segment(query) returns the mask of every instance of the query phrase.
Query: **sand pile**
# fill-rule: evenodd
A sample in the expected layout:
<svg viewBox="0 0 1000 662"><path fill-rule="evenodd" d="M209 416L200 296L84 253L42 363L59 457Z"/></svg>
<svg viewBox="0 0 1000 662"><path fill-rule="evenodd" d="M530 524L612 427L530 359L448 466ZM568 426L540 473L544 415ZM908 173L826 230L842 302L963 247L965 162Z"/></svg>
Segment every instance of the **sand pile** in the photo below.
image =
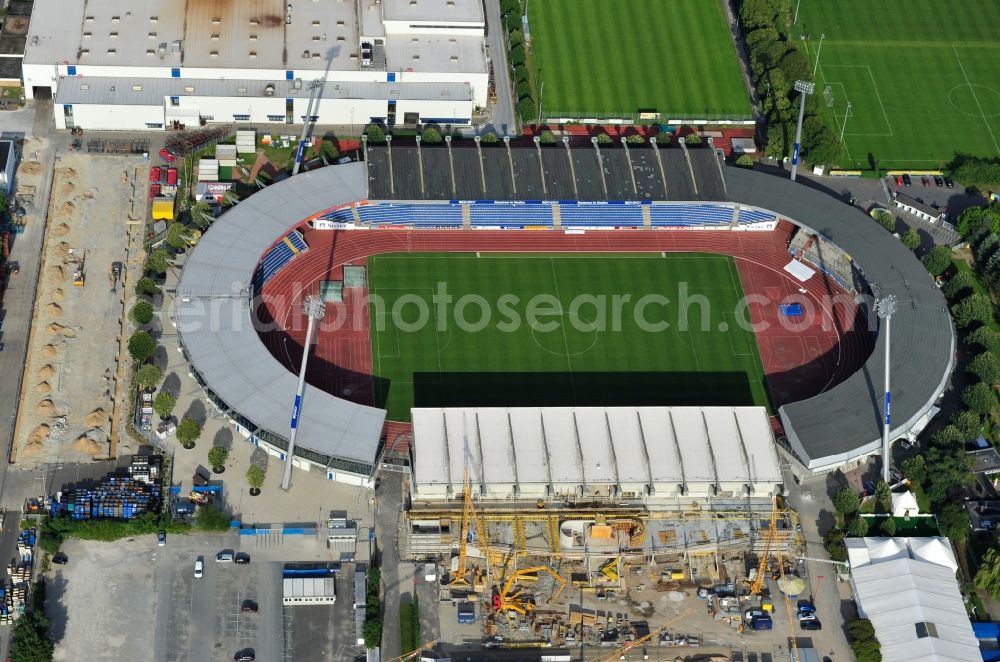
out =
<svg viewBox="0 0 1000 662"><path fill-rule="evenodd" d="M49 266L47 269L47 275L49 279L56 282L62 282L65 278L65 272L61 266Z"/></svg>
<svg viewBox="0 0 1000 662"><path fill-rule="evenodd" d="M54 376L55 372L56 372L54 368L51 364L46 364L39 369L36 374L39 379L43 380L47 380Z"/></svg>
<svg viewBox="0 0 1000 662"><path fill-rule="evenodd" d="M57 170L58 174L62 177L66 179L74 179L77 173L72 167L67 167L65 168L61 168Z"/></svg>
<svg viewBox="0 0 1000 662"><path fill-rule="evenodd" d="M107 414L103 408L98 407L84 418L84 423L87 427L96 428L103 426L108 420Z"/></svg>
<svg viewBox="0 0 1000 662"><path fill-rule="evenodd" d="M103 432L99 430L91 430L77 438L71 445L72 450L80 454L97 455L102 455L106 454L104 438Z"/></svg>
<svg viewBox="0 0 1000 662"><path fill-rule="evenodd" d="M49 359L57 357L59 352L61 351L61 346L54 344L49 344L42 348L41 352L44 357Z"/></svg>
<svg viewBox="0 0 1000 662"><path fill-rule="evenodd" d="M55 301L60 301L64 300L65 295L62 289L56 288L52 293L52 299Z"/></svg>
<svg viewBox="0 0 1000 662"><path fill-rule="evenodd" d="M45 310L46 314L51 317L61 317L63 313L62 307L53 302L48 305Z"/></svg>
<svg viewBox="0 0 1000 662"><path fill-rule="evenodd" d="M40 174L42 167L39 161L28 161L22 163L19 171L21 175L36 175Z"/></svg>
<svg viewBox="0 0 1000 662"><path fill-rule="evenodd" d="M67 201L59 208L55 215L55 219L59 221L65 221L71 219L75 213L75 206L71 201Z"/></svg>
<svg viewBox="0 0 1000 662"><path fill-rule="evenodd" d="M61 335L67 338L73 338L77 336L77 332L75 329L52 322L46 329L46 333L49 335Z"/></svg>
<svg viewBox="0 0 1000 662"><path fill-rule="evenodd" d="M50 416L54 413L55 409L53 401L50 399L43 399L37 404L36 408L36 412L40 415L44 417Z"/></svg>
<svg viewBox="0 0 1000 662"><path fill-rule="evenodd" d="M42 395L50 393L52 389L50 383L42 381L33 388L34 392Z"/></svg>
<svg viewBox="0 0 1000 662"><path fill-rule="evenodd" d="M71 182L66 181L62 186L60 190L62 197L69 197L73 193L75 189L75 185Z"/></svg>
<svg viewBox="0 0 1000 662"><path fill-rule="evenodd" d="M55 231L57 236L65 236L69 234L70 230L70 226L65 223L60 223L57 227Z"/></svg>
<svg viewBox="0 0 1000 662"><path fill-rule="evenodd" d="M40 424L27 436L27 445L41 445L47 438L51 427L47 424Z"/></svg>

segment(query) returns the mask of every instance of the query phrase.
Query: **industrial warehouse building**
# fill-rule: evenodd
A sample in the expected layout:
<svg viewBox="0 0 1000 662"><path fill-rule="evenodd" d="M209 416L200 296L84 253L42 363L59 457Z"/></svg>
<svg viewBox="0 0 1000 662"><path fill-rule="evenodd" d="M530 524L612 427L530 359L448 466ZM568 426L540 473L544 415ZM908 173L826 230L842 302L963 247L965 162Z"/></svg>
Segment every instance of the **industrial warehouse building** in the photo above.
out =
<svg viewBox="0 0 1000 662"><path fill-rule="evenodd" d="M35 0L22 66L26 98L55 98L55 126L101 129L164 129L172 126L238 122L300 124L308 117L321 124L362 125L372 122L395 124L470 124L474 108L486 106L490 71L485 50L483 5L477 0L261 0L251 3L178 3L165 0ZM324 81L314 104L310 107L311 83Z"/></svg>
<svg viewBox="0 0 1000 662"><path fill-rule="evenodd" d="M766 499L780 490L782 479L772 431L764 407L585 407L511 408L489 407L485 408L413 408L413 432L411 497L415 503L434 503L462 497L466 467L474 495L479 501L523 499L607 499L648 501L719 497L730 498L751 496Z"/></svg>

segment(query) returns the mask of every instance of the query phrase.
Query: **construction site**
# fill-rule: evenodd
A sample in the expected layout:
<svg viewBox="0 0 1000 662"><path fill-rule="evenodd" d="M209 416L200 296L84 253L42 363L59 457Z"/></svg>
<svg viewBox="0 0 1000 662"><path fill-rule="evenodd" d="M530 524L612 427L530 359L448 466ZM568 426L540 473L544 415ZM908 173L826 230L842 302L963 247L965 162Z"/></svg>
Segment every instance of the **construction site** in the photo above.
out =
<svg viewBox="0 0 1000 662"><path fill-rule="evenodd" d="M28 362L24 369L12 461L28 467L57 462L77 462L116 457L125 390L127 353L123 351L128 329L126 314L132 293L121 266L132 252L134 262L141 257L141 225L145 211L148 167L133 157L88 155L72 152L58 155L54 169L42 252L42 262L29 339ZM28 162L22 170L37 169L37 164Z"/></svg>
<svg viewBox="0 0 1000 662"><path fill-rule="evenodd" d="M575 427L576 453L555 452L560 434L554 421L567 414L579 425L594 409L499 408L414 410L413 472L400 552L402 559L440 562L445 570L436 580L442 643L500 649L583 649L586 659L629 659L633 648L639 660L652 649L670 661L689 648L702 659L746 659L751 654L804 661L812 659L812 645L795 616L797 600L810 594L798 519L781 498L780 469L763 408L662 408L599 408L608 424L595 440L592 425ZM492 475L553 467L567 481L546 486L530 498L516 498L488 482ZM619 483L635 468L656 483L659 454L672 447L677 456L672 471L691 478L669 489L638 486L623 491ZM609 456L613 471L602 480L596 455ZM504 436L508 448L523 450L500 466ZM628 447L633 441L646 446L642 457L630 457ZM448 480L449 473L462 481L442 488L440 497L427 497ZM532 440L531 419L538 419L542 438ZM588 479L576 485L575 469L584 474L591 467ZM630 428L622 422L632 416L638 423ZM713 484L696 485L695 475Z"/></svg>

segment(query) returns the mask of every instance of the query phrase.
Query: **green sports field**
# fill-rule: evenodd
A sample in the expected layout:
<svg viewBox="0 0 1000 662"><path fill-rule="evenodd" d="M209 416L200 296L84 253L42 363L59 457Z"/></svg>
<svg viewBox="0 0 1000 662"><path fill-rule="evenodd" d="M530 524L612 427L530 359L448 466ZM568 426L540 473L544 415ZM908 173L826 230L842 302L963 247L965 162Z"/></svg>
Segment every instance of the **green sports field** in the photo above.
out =
<svg viewBox="0 0 1000 662"><path fill-rule="evenodd" d="M539 87L543 82L542 113L548 117L631 117L641 110L654 110L672 118L740 118L752 116L749 101L720 1L707 0L529 0L528 10L532 57Z"/></svg>
<svg viewBox="0 0 1000 662"><path fill-rule="evenodd" d="M882 168L936 169L958 152L993 157L1000 153L1000 3L995 0L964 0L955 3L938 0L901 0L891 3L862 0L802 0L796 32L806 33L809 61L814 64L819 50L819 66L816 79L818 97L838 131L844 129L848 165L869 167L869 152ZM822 92L829 84L834 104L828 108ZM826 35L819 49L820 34Z"/></svg>
<svg viewBox="0 0 1000 662"><path fill-rule="evenodd" d="M496 254L394 254L369 257L370 310L377 406L387 407L390 420L409 421L412 406L731 405L768 404L763 370L753 334L734 323L742 293L735 265L730 257L698 254L639 255L575 254L500 255ZM688 297L703 295L709 306L688 305L688 324L681 324L684 291Z"/></svg>

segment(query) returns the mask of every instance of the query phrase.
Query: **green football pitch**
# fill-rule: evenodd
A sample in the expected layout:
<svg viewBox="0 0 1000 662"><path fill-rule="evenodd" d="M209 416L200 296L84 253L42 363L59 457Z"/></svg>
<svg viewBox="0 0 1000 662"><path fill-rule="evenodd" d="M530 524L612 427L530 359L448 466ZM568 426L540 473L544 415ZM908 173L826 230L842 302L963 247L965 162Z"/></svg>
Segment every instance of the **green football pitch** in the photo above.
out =
<svg viewBox="0 0 1000 662"><path fill-rule="evenodd" d="M392 254L369 257L370 314L376 405L387 409L390 420L410 421L410 407L459 406L768 405L764 374L753 334L736 323L742 291L734 262L726 256L657 253L648 255L568 254Z"/></svg>
<svg viewBox="0 0 1000 662"><path fill-rule="evenodd" d="M1000 3L995 0L964 0L955 3L936 0L901 0L891 3L866 0L802 0L795 33L804 35L809 61L814 67L818 50L819 62L816 79L816 95L832 124L844 132L847 166L869 168L869 154L883 168L937 169L960 153L995 157L1000 151Z"/></svg>
<svg viewBox="0 0 1000 662"><path fill-rule="evenodd" d="M749 100L720 1L706 0L532 0L527 3L533 63L541 92L542 112L546 117L631 117L641 110L656 110L665 118L751 118Z"/></svg>

